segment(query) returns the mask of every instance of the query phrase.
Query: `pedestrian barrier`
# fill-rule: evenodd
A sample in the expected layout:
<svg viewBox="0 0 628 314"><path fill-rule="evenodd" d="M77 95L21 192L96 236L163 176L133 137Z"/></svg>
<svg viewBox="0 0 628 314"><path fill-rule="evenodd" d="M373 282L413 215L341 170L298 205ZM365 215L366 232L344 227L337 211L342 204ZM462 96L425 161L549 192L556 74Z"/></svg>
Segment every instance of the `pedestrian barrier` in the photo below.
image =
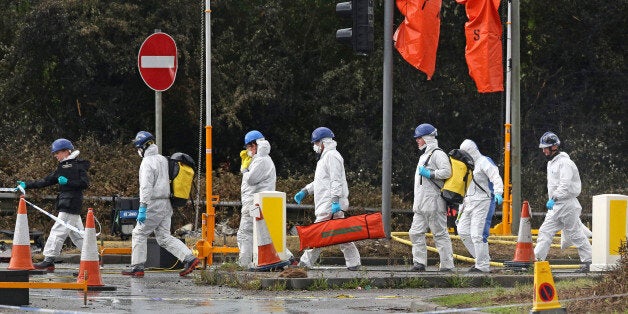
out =
<svg viewBox="0 0 628 314"><path fill-rule="evenodd" d="M85 234L81 251L81 256L79 270L77 279L77 283L87 282L88 288L90 290L115 290L115 287L107 287L103 284L100 272L100 266L97 243L95 228L93 209L89 207L85 224Z"/></svg>
<svg viewBox="0 0 628 314"><path fill-rule="evenodd" d="M22 195L19 202L15 228L11 257L9 265L7 269L12 270L34 270L35 268L32 262L30 244L29 230L26 206L24 196Z"/></svg>
<svg viewBox="0 0 628 314"><path fill-rule="evenodd" d="M265 271L270 270L288 265L290 261L282 261L276 251L261 210L258 209L259 215L255 218L257 223L258 255L256 267L251 270L255 271Z"/></svg>
<svg viewBox="0 0 628 314"><path fill-rule="evenodd" d="M558 295L555 287L553 278L548 261L539 261L534 263L534 288L533 307L530 313L566 313L566 309L562 307L558 299Z"/></svg>
<svg viewBox="0 0 628 314"><path fill-rule="evenodd" d="M7 289L58 289L79 290L83 290L84 301L84 305L87 305L87 294L88 286L84 283L76 283L54 282L2 282L0 285L0 289L6 288Z"/></svg>
<svg viewBox="0 0 628 314"><path fill-rule="evenodd" d="M513 260L504 262L504 267L511 268L526 269L530 267L534 261L535 257L532 243L531 226L528 201L524 201L522 206L519 230L518 233L518 239Z"/></svg>

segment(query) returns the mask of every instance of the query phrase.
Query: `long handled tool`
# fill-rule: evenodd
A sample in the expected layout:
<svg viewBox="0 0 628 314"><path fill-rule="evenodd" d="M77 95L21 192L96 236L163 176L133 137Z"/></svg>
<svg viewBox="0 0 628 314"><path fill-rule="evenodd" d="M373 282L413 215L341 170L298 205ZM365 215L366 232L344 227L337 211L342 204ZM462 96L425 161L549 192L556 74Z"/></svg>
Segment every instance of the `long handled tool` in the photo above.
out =
<svg viewBox="0 0 628 314"><path fill-rule="evenodd" d="M30 202L26 200L25 201L26 203L52 219L56 222L60 224L73 231L78 233L83 237L85 236L85 232L84 230L80 230L74 226L69 224L50 213ZM99 226L99 230L102 230L102 228L99 221L95 219ZM101 232L99 232L95 235L99 236Z"/></svg>

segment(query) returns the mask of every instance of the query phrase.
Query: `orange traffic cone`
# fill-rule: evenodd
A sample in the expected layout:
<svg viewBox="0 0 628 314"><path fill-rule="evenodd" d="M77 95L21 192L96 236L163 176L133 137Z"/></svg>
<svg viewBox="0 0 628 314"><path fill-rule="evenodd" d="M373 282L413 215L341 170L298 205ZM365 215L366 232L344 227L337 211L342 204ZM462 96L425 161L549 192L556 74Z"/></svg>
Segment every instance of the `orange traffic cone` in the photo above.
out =
<svg viewBox="0 0 628 314"><path fill-rule="evenodd" d="M261 210L259 210L259 217L256 217L257 227L258 252L257 267L252 270L259 271L270 270L288 265L290 261L281 261L273 243Z"/></svg>
<svg viewBox="0 0 628 314"><path fill-rule="evenodd" d="M553 277L551 273L550 266L548 261L540 261L534 263L534 287L535 291L533 299L533 307L530 313L540 313L544 312L553 313L566 313L566 309L562 307L558 299L558 295L554 283Z"/></svg>
<svg viewBox="0 0 628 314"><path fill-rule="evenodd" d="M87 286L104 286L100 273L100 267L95 228L93 209L89 207L86 219L85 227L85 231L81 253L81 257L77 283L81 283L86 280L85 276L87 276Z"/></svg>
<svg viewBox="0 0 628 314"><path fill-rule="evenodd" d="M504 262L504 266L508 268L524 268L526 269L530 267L534 261L535 257L532 243L531 226L528 201L524 201L522 206L520 224L518 234L518 239L513 260Z"/></svg>
<svg viewBox="0 0 628 314"><path fill-rule="evenodd" d="M10 263L7 269L12 270L31 270L35 269L32 261L30 245L30 240L27 213L25 200L23 195L22 195L19 202L12 248Z"/></svg>

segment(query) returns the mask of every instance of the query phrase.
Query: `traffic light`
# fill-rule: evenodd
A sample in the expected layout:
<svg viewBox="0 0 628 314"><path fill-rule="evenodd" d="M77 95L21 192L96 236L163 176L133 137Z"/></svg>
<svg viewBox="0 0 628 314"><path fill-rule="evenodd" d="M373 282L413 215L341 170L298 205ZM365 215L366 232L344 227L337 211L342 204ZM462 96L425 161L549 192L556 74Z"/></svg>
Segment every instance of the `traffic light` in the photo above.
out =
<svg viewBox="0 0 628 314"><path fill-rule="evenodd" d="M366 55L374 50L374 25L373 0L352 0L348 2L337 3L336 8L336 13L344 18L351 18L352 22L352 28L346 28L337 30L336 34L336 38L339 42L344 43L353 48L356 54Z"/></svg>

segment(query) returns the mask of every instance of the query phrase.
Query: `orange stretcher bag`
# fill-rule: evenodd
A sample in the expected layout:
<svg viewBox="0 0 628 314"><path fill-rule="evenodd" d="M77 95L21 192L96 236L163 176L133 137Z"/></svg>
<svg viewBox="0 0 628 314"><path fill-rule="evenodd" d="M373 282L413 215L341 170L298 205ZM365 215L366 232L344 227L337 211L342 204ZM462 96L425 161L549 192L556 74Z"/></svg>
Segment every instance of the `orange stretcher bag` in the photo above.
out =
<svg viewBox="0 0 628 314"><path fill-rule="evenodd" d="M300 250L322 247L365 239L376 239L385 237L381 213L372 213L343 218L333 219L316 223L306 226L296 226L300 241Z"/></svg>

